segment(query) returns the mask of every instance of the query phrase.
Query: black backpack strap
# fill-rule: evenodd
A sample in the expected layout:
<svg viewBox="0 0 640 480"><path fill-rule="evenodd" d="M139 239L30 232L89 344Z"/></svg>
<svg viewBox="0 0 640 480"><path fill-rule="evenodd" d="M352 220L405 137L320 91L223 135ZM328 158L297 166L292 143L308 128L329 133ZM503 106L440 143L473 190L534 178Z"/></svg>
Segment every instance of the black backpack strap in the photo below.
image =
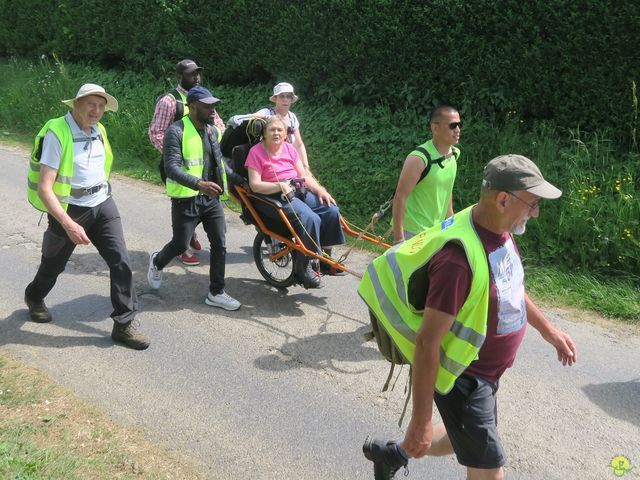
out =
<svg viewBox="0 0 640 480"><path fill-rule="evenodd" d="M420 183L428 174L433 164L437 164L439 167L444 169L445 167L443 162L449 158L453 157L457 160L460 153L460 150L452 149L451 153L441 156L433 160L430 155L424 147L418 145L414 150L424 155L427 161L427 164L422 172L418 181L416 184Z"/></svg>
<svg viewBox="0 0 640 480"><path fill-rule="evenodd" d="M426 165L422 172L421 173L420 177L416 184L420 183L428 174L430 170L433 163L430 155L427 150L423 147L419 146L414 149L414 151L420 152L424 156L427 161Z"/></svg>
<svg viewBox="0 0 640 480"><path fill-rule="evenodd" d="M176 102L176 112L174 116L174 122L180 120L184 115L184 104L182 98L176 87L170 93L170 95L172 95Z"/></svg>

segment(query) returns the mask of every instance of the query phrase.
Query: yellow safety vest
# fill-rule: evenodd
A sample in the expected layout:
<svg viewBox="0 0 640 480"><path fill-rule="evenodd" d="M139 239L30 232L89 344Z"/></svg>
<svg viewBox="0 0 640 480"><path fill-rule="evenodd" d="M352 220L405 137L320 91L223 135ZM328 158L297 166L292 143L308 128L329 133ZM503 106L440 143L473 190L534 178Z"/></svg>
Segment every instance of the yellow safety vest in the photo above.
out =
<svg viewBox="0 0 640 480"><path fill-rule="evenodd" d="M464 210L399 245L393 247L372 262L359 285L358 292L378 321L405 359L412 365L415 351L416 334L422 322L426 295L426 271L429 260L449 242L457 242L463 247L472 271L472 280L469 294L450 329L442 339L440 347L440 361L435 388L440 394L447 394L451 389L456 379L477 356L486 336L489 292L489 269L485 250L474 228L472 218L472 206Z"/></svg>
<svg viewBox="0 0 640 480"><path fill-rule="evenodd" d="M71 182L74 170L74 157L73 138L70 126L64 116L47 121L36 137L32 154L30 160L27 183L27 193L28 201L37 209L44 212L48 211L38 194L38 185L40 177L40 164L43 140L46 134L50 130L56 135L61 145L61 160L53 186L53 191L62 207L66 212L71 194ZM97 124L105 150L105 177L108 182L113 159L113 155L104 126L100 123Z"/></svg>
<svg viewBox="0 0 640 480"><path fill-rule="evenodd" d="M182 170L187 173L198 178L202 178L204 165L204 159L203 140L190 118L187 116L181 120L183 124L182 147ZM199 192L181 184L167 177L166 182L166 187L167 195L173 198L188 198L197 196ZM218 178L222 179L223 194L219 196L220 200L224 201L228 200L228 192L226 172L222 159L218 167ZM220 130L214 126L218 142L220 140L221 134Z"/></svg>

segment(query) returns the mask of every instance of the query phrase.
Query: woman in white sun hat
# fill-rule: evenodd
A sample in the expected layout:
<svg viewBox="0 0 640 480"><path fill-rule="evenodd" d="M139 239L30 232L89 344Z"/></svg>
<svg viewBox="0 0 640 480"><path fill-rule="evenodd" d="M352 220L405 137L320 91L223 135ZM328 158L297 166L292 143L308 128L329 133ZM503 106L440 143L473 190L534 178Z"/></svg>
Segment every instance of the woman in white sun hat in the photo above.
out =
<svg viewBox="0 0 640 480"><path fill-rule="evenodd" d="M285 82L281 82L274 86L273 93L269 100L274 103L276 107L267 108L263 108L252 115L267 118L275 116L281 119L287 128L287 141L291 143L295 148L306 171L311 174L307 157L306 149L300 131L300 123L296 115L290 109L292 104L298 100L298 96L295 95L293 86L289 83Z"/></svg>

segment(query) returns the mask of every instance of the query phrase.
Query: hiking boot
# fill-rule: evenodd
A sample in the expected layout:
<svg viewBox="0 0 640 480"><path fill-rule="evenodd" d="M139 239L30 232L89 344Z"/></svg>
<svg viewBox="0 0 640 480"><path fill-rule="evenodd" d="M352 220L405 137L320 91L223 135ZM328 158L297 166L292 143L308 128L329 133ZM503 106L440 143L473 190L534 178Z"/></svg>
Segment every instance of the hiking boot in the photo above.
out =
<svg viewBox="0 0 640 480"><path fill-rule="evenodd" d="M52 321L52 317L50 313L43 300L37 301L31 299L25 294L24 300L28 308L31 320L37 323L47 323Z"/></svg>
<svg viewBox="0 0 640 480"><path fill-rule="evenodd" d="M403 467L408 471L408 457L395 441L391 440L386 442L380 439L376 439L370 440L368 436L362 447L365 457L374 463L374 476L375 480L391 480L399 469Z"/></svg>
<svg viewBox="0 0 640 480"><path fill-rule="evenodd" d="M198 251L202 250L202 246L197 237L196 233L194 232L190 242L190 246L193 250Z"/></svg>
<svg viewBox="0 0 640 480"><path fill-rule="evenodd" d="M144 350L149 347L150 343L148 338L141 333L137 328L139 323L135 320L124 324L114 322L111 338L116 342L121 343L127 347L138 350Z"/></svg>
<svg viewBox="0 0 640 480"><path fill-rule="evenodd" d="M306 289L313 289L321 287L321 277L319 273L313 269L313 265L309 262L306 266L303 273L299 279L302 285Z"/></svg>
<svg viewBox="0 0 640 480"><path fill-rule="evenodd" d="M152 289L157 290L160 288L162 281L162 273L155 264L155 259L159 252L154 252L150 254L149 262L148 275L148 281L149 285Z"/></svg>
<svg viewBox="0 0 640 480"><path fill-rule="evenodd" d="M198 256L190 249L189 249L177 257L179 261L188 266L195 266L200 265L200 260Z"/></svg>
<svg viewBox="0 0 640 480"><path fill-rule="evenodd" d="M295 275L298 282L306 289L321 288L321 279L316 262L311 260L299 253L294 264ZM315 264L316 268L313 268Z"/></svg>
<svg viewBox="0 0 640 480"><path fill-rule="evenodd" d="M233 311L237 310L241 307L241 303L229 295L223 290L220 294L214 295L209 292L205 300L205 303L210 306L218 307L228 311Z"/></svg>

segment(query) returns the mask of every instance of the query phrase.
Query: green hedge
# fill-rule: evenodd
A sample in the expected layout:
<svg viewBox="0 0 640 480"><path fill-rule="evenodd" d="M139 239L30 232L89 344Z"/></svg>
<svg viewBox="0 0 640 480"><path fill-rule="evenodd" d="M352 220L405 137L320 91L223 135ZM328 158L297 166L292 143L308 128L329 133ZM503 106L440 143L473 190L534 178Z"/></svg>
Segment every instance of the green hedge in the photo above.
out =
<svg viewBox="0 0 640 480"><path fill-rule="evenodd" d="M302 2L281 2L270 0L235 0L206 5L194 0L134 0L96 4L87 0L24 0L18 9L11 0L0 0L0 55L35 55L56 53L64 59L124 70L151 71L157 77L171 77L175 60L189 56L205 66L210 83L236 85L291 80L305 97L324 103L351 105L387 104L392 111L414 110L423 116L436 103L452 103L468 115L503 121L508 111L530 123L548 118L561 125L596 130L607 124L624 146L633 145L638 127L637 108L632 105L632 82L640 80L640 51L637 35L640 30L640 2L611 2L604 0L525 2L518 0L435 0L427 3L404 0L306 0Z"/></svg>
<svg viewBox="0 0 640 480"><path fill-rule="evenodd" d="M456 211L477 201L483 166L494 156L507 153L522 153L534 159L548 179L565 192L558 201L543 201L539 219L530 221L527 232L518 243L528 262L608 276L624 276L640 284L640 182L638 154L622 154L608 131L588 135L547 122L538 122L526 128L516 114L503 125L497 126L481 118L464 117L458 175L454 189L454 204ZM295 105L302 127L311 165L315 173L337 199L346 218L364 227L376 209L393 193L403 160L410 150L429 136L427 122L416 112L379 105L375 107L318 105L302 97ZM84 65L58 64L44 60L34 64L15 60L0 63L0 128L3 132L35 134L45 121L66 111L60 99L72 97L81 83L92 82L104 85L120 101L120 112L106 115L104 120L115 150L117 170L133 176L158 181L158 154L150 144L146 132L153 112L154 101L164 82L150 75L99 69ZM234 114L251 112L268 103L270 85L242 87L222 86L214 91L223 101L219 110L224 119ZM386 231L390 220L387 214L378 231Z"/></svg>

